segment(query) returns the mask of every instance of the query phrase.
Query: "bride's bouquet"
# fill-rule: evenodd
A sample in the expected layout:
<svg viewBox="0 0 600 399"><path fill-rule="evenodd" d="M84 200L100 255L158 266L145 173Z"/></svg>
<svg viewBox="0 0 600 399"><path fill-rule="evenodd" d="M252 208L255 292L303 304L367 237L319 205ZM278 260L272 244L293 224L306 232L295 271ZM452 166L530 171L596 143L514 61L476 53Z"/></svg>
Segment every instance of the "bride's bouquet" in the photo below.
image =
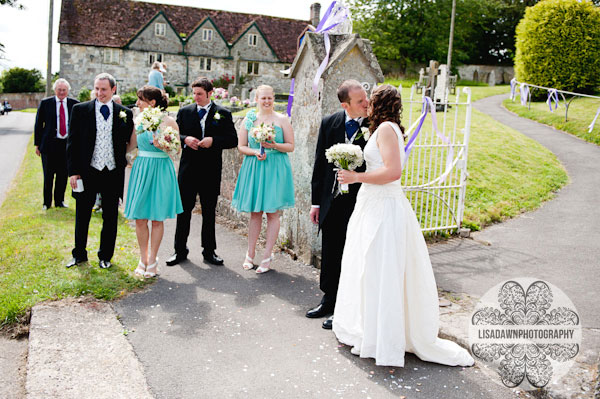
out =
<svg viewBox="0 0 600 399"><path fill-rule="evenodd" d="M178 154L181 148L181 142L180 144L179 134L176 130L169 126L159 130L154 134L154 145L158 148L162 150L171 156L174 156Z"/></svg>
<svg viewBox="0 0 600 399"><path fill-rule="evenodd" d="M260 124L262 125L252 128L250 135L258 142L260 143L260 156L264 155L265 150L262 144L268 141L275 141L276 133L273 125L266 125L263 123Z"/></svg>
<svg viewBox="0 0 600 399"><path fill-rule="evenodd" d="M364 161L362 150L359 145L339 143L341 144L336 144L327 149L325 153L327 159L329 163L333 163L336 167L347 170L354 170L362 165ZM344 194L349 192L348 184L340 184L340 192Z"/></svg>
<svg viewBox="0 0 600 399"><path fill-rule="evenodd" d="M146 131L156 132L163 120L164 115L162 110L157 107L147 107L140 113L136 117L134 121L136 128L136 132L138 135Z"/></svg>

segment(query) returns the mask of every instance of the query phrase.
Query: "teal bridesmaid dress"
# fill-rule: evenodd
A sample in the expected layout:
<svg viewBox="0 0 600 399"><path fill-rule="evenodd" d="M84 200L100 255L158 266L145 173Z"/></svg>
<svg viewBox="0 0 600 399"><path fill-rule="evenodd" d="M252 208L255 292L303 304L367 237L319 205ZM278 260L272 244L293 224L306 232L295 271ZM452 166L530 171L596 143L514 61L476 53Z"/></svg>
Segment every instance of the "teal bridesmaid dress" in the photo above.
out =
<svg viewBox="0 0 600 399"><path fill-rule="evenodd" d="M125 216L129 219L146 219L156 221L163 221L169 218L174 218L183 211L178 184L173 163L167 154L151 144L152 132L145 131L137 136L138 148L138 155L133 164L128 187L125 209Z"/></svg>
<svg viewBox="0 0 600 399"><path fill-rule="evenodd" d="M256 156L245 156L239 174L232 200L232 207L241 212L262 212L272 213L280 210L294 207L295 203L294 186L291 165L287 153L278 151L274 149L265 149L267 156L265 160L259 161ZM246 129L250 132L256 119L256 112L252 109L246 116ZM280 126L275 126L276 137L275 142L284 143L283 131ZM261 144L248 135L248 144L250 148L259 150Z"/></svg>

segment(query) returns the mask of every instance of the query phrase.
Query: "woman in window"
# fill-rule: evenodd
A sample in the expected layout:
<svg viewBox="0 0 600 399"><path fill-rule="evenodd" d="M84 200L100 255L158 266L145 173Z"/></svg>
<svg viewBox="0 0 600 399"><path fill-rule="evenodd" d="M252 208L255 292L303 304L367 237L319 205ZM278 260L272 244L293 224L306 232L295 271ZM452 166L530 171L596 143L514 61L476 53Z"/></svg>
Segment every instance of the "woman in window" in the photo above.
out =
<svg viewBox="0 0 600 399"><path fill-rule="evenodd" d="M256 245L261 229L263 211L267 216L266 245L264 255L256 273L264 273L270 271L273 258L272 251L278 236L280 225L280 210L294 207L295 203L293 178L288 153L294 151L294 136L292 127L287 117L274 111L274 92L271 86L261 85L256 90L257 113L252 109L246 116L238 133L238 150L245 156L239 174L232 200L232 206L240 212L250 212L248 240L248 248L243 266L246 271L254 268L253 260L256 254ZM275 139L261 143L254 137L256 128L262 129L266 126L274 129ZM262 143L264 151L260 149Z"/></svg>

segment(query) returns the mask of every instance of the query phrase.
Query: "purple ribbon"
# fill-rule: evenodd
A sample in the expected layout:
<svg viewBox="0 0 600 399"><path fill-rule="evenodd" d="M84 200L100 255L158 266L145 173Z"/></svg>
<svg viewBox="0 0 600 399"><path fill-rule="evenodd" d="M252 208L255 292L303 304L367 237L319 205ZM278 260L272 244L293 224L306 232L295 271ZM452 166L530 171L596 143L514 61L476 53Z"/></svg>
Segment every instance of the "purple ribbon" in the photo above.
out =
<svg viewBox="0 0 600 399"><path fill-rule="evenodd" d="M527 104L528 99L529 95L529 88L527 84L523 83L521 83L520 88L520 101L522 106L526 106Z"/></svg>
<svg viewBox="0 0 600 399"><path fill-rule="evenodd" d="M287 114L290 118L291 117L291 113L294 96L294 90L295 78L292 78L291 81L290 91L289 94L287 108Z"/></svg>
<svg viewBox="0 0 600 399"><path fill-rule="evenodd" d="M514 79L511 79L510 84L511 91L510 92L510 99L513 100L516 98L516 90L517 82L516 78L512 78Z"/></svg>
<svg viewBox="0 0 600 399"><path fill-rule="evenodd" d="M548 105L551 112L558 108L559 102L558 91L555 89L549 89L548 92L548 98L546 102ZM554 100L555 104L554 110L552 107L552 100L553 102Z"/></svg>
<svg viewBox="0 0 600 399"><path fill-rule="evenodd" d="M594 128L594 126L600 114L600 107L599 107L593 120L591 123L588 127L588 133L591 133Z"/></svg>

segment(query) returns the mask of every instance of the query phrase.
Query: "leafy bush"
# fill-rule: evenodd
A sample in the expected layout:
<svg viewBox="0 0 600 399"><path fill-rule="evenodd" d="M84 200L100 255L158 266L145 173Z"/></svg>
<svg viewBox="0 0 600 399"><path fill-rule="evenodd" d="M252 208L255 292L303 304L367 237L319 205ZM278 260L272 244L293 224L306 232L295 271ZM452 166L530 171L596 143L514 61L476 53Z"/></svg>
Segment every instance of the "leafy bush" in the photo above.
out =
<svg viewBox="0 0 600 399"><path fill-rule="evenodd" d="M516 47L515 70L517 79L531 84L565 90L581 92L591 92L600 82L600 10L588 0L544 0L527 9L525 16L517 27L516 34L517 40ZM545 97L546 93L535 91Z"/></svg>
<svg viewBox="0 0 600 399"><path fill-rule="evenodd" d="M166 93L168 94L170 98L175 96L176 94L175 90L170 86L166 85L164 89L165 89Z"/></svg>
<svg viewBox="0 0 600 399"><path fill-rule="evenodd" d="M120 95L123 105L127 106L130 105L135 104L138 98L137 97L137 89L135 88L123 93L120 94Z"/></svg>
<svg viewBox="0 0 600 399"><path fill-rule="evenodd" d="M31 70L18 67L14 67L3 72L0 78L2 82L3 92L8 93L37 92L43 92L45 89L45 81L43 81L41 72L36 69L31 69Z"/></svg>
<svg viewBox="0 0 600 399"><path fill-rule="evenodd" d="M78 98L78 99L80 102L89 101L91 98L91 94L90 90L86 88L82 88L79 93Z"/></svg>
<svg viewBox="0 0 600 399"><path fill-rule="evenodd" d="M214 88L223 88L227 89L229 85L230 84L234 83L234 77L233 75L223 74L222 76L217 79L215 79L211 80L212 84L213 84Z"/></svg>
<svg viewBox="0 0 600 399"><path fill-rule="evenodd" d="M186 96L182 94L180 95L176 95L172 97L169 97L169 106L176 106L186 101L186 99L188 99L193 100L191 96L186 97Z"/></svg>

